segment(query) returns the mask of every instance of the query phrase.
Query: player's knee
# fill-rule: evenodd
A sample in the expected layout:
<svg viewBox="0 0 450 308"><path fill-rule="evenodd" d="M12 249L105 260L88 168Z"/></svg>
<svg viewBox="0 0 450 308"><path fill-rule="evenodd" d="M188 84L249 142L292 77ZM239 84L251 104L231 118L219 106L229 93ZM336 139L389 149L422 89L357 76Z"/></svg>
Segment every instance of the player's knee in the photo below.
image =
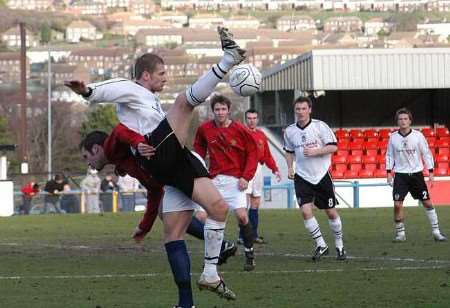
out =
<svg viewBox="0 0 450 308"><path fill-rule="evenodd" d="M219 221L225 221L227 216L228 210L228 206L224 199L221 198L213 203L211 207L213 209L207 214L213 219Z"/></svg>

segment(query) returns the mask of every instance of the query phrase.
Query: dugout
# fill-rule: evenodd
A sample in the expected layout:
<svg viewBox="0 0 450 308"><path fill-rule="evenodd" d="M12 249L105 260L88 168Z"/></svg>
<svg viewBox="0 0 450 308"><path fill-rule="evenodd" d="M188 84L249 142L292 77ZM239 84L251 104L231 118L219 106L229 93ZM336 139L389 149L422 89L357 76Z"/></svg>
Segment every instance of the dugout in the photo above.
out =
<svg viewBox="0 0 450 308"><path fill-rule="evenodd" d="M326 122L333 128L362 127L389 127L396 126L393 119L395 111L401 107L408 107L413 113L415 126L450 125L450 48L406 48L404 49L330 49L314 50L264 72L261 90L252 99L251 105L260 112L261 125L266 126L280 134L283 128L294 122L292 103L295 97L304 94L314 97L313 116Z"/></svg>

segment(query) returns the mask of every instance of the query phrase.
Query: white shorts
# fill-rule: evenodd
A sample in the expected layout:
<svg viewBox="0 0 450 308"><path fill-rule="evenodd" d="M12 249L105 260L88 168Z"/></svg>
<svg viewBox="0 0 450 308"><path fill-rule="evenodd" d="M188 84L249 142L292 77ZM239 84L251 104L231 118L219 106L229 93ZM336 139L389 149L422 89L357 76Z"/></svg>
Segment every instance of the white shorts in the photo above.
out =
<svg viewBox="0 0 450 308"><path fill-rule="evenodd" d="M223 175L218 175L212 180L215 186L219 191L225 201L228 205L230 210L235 210L239 208L246 208L246 196L245 191L240 191L238 185L239 179L235 177L231 176Z"/></svg>
<svg viewBox="0 0 450 308"><path fill-rule="evenodd" d="M254 197L260 197L262 196L263 188L263 184L262 165L258 164L254 177L250 181L248 185L248 189L244 192L251 195Z"/></svg>
<svg viewBox="0 0 450 308"><path fill-rule="evenodd" d="M199 205L186 196L186 195L176 188L171 186L165 186L164 188L165 192L162 201L161 199L162 213L178 212L181 211L195 210Z"/></svg>

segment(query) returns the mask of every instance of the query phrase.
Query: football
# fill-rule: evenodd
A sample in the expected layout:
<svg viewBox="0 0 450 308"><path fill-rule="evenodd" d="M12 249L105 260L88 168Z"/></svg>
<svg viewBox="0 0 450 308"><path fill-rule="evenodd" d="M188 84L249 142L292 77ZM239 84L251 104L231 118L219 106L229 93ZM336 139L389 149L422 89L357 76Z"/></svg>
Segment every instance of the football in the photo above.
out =
<svg viewBox="0 0 450 308"><path fill-rule="evenodd" d="M262 76L260 72L256 67L251 64L243 64L235 67L231 72L229 79L229 84L232 89L237 95L244 96L251 96L255 94L259 89L261 84Z"/></svg>

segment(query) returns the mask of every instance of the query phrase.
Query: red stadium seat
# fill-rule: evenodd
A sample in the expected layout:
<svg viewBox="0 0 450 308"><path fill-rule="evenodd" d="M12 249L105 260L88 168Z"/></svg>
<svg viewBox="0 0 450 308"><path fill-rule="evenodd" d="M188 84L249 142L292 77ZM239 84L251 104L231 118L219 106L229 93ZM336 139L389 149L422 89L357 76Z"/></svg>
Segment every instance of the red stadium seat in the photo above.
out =
<svg viewBox="0 0 450 308"><path fill-rule="evenodd" d="M378 138L378 132L374 129L368 129L364 131L363 134L365 138Z"/></svg>
<svg viewBox="0 0 450 308"><path fill-rule="evenodd" d="M448 148L445 147L443 148L437 148L436 151L437 155L445 154L449 155L450 153L450 148L446 147Z"/></svg>
<svg viewBox="0 0 450 308"><path fill-rule="evenodd" d="M435 166L435 169L447 169L449 168L449 164L448 161L446 162L437 162Z"/></svg>
<svg viewBox="0 0 450 308"><path fill-rule="evenodd" d="M346 170L344 174L344 177L347 179L358 178L358 171L352 170Z"/></svg>
<svg viewBox="0 0 450 308"><path fill-rule="evenodd" d="M353 155L352 153L352 155L348 157L348 162L351 163L362 163L362 156L360 155Z"/></svg>
<svg viewBox="0 0 450 308"><path fill-rule="evenodd" d="M360 163L350 163L349 166L349 170L358 171L362 169L362 164Z"/></svg>
<svg viewBox="0 0 450 308"><path fill-rule="evenodd" d="M365 142L363 145L364 149L377 149L378 147L376 140L375 142Z"/></svg>
<svg viewBox="0 0 450 308"><path fill-rule="evenodd" d="M377 147L380 149L386 149L388 145L388 141L387 139L383 139L381 140L377 143Z"/></svg>
<svg viewBox="0 0 450 308"><path fill-rule="evenodd" d="M435 132L432 128L428 128L429 127L425 128L422 128L421 131L425 137L435 136Z"/></svg>
<svg viewBox="0 0 450 308"><path fill-rule="evenodd" d="M385 155L387 151L387 149L385 148L380 148L379 153L381 154L379 155L385 156Z"/></svg>
<svg viewBox="0 0 450 308"><path fill-rule="evenodd" d="M349 138L349 134L347 130L343 129L339 129L335 131L335 134L336 138L341 139Z"/></svg>
<svg viewBox="0 0 450 308"><path fill-rule="evenodd" d="M377 156L378 152L378 149L367 149L366 151L366 155L369 156Z"/></svg>
<svg viewBox="0 0 450 308"><path fill-rule="evenodd" d="M382 139L387 139L389 138L391 134L391 130L386 128L384 129L380 129L378 133L381 140Z"/></svg>
<svg viewBox="0 0 450 308"><path fill-rule="evenodd" d="M337 156L342 156L347 157L349 155L349 151L345 149L338 149L335 153L334 155Z"/></svg>
<svg viewBox="0 0 450 308"><path fill-rule="evenodd" d="M363 170L359 170L358 175L359 177L364 178L369 178L373 177L373 170L361 169Z"/></svg>
<svg viewBox="0 0 450 308"><path fill-rule="evenodd" d="M386 165L383 161L383 163L379 163L378 169L382 170L386 170Z"/></svg>
<svg viewBox="0 0 450 308"><path fill-rule="evenodd" d="M438 137L438 140L442 140L448 142L450 142L450 136L445 136L443 137Z"/></svg>
<svg viewBox="0 0 450 308"><path fill-rule="evenodd" d="M434 169L434 175L437 176L446 176L450 173L449 172L448 168L436 168L438 169Z"/></svg>
<svg viewBox="0 0 450 308"><path fill-rule="evenodd" d="M374 172L374 177L379 178L383 178L387 177L387 173L385 169L376 169Z"/></svg>
<svg viewBox="0 0 450 308"><path fill-rule="evenodd" d="M348 149L349 145L349 140L347 139L341 139L343 140L338 140L338 144L337 142L338 149Z"/></svg>
<svg viewBox="0 0 450 308"><path fill-rule="evenodd" d="M339 163L346 164L347 162L347 157L349 156L332 156L332 163Z"/></svg>
<svg viewBox="0 0 450 308"><path fill-rule="evenodd" d="M348 144L348 148L352 150L355 149L361 149L362 151L363 147L363 139L357 139L353 141Z"/></svg>
<svg viewBox="0 0 450 308"><path fill-rule="evenodd" d="M338 164L334 164L333 170L342 172L346 172L344 171L347 170L347 164L337 163Z"/></svg>
<svg viewBox="0 0 450 308"><path fill-rule="evenodd" d="M436 129L436 135L439 137L450 137L450 133L448 129L449 128L443 127L439 127L437 128Z"/></svg>
<svg viewBox="0 0 450 308"><path fill-rule="evenodd" d="M449 161L449 157L448 153L444 153L440 154L436 155L435 161L436 160L438 162L447 162Z"/></svg>
<svg viewBox="0 0 450 308"><path fill-rule="evenodd" d="M363 155L363 151L362 149L359 149L355 150L351 150L351 155L356 156L361 156Z"/></svg>
<svg viewBox="0 0 450 308"><path fill-rule="evenodd" d="M367 142L373 142L377 143L379 139L377 138L369 137L371 138L367 138L366 141Z"/></svg>
<svg viewBox="0 0 450 308"><path fill-rule="evenodd" d="M385 155L377 155L377 162L380 163L385 163Z"/></svg>
<svg viewBox="0 0 450 308"><path fill-rule="evenodd" d="M449 142L445 140L436 140L435 145L436 148L448 148L449 146Z"/></svg>
<svg viewBox="0 0 450 308"><path fill-rule="evenodd" d="M351 129L349 135L350 133L350 136L353 140L358 139L362 139L364 137L363 132L359 129Z"/></svg>
<svg viewBox="0 0 450 308"><path fill-rule="evenodd" d="M343 171L333 170L331 173L332 178L335 179L343 179L344 177L344 173Z"/></svg>
<svg viewBox="0 0 450 308"><path fill-rule="evenodd" d="M376 164L377 162L377 157L375 156L363 156L362 158L362 162L365 163L371 163Z"/></svg>
<svg viewBox="0 0 450 308"><path fill-rule="evenodd" d="M363 169L369 170L373 171L377 169L377 164L375 163L364 163L363 165Z"/></svg>

